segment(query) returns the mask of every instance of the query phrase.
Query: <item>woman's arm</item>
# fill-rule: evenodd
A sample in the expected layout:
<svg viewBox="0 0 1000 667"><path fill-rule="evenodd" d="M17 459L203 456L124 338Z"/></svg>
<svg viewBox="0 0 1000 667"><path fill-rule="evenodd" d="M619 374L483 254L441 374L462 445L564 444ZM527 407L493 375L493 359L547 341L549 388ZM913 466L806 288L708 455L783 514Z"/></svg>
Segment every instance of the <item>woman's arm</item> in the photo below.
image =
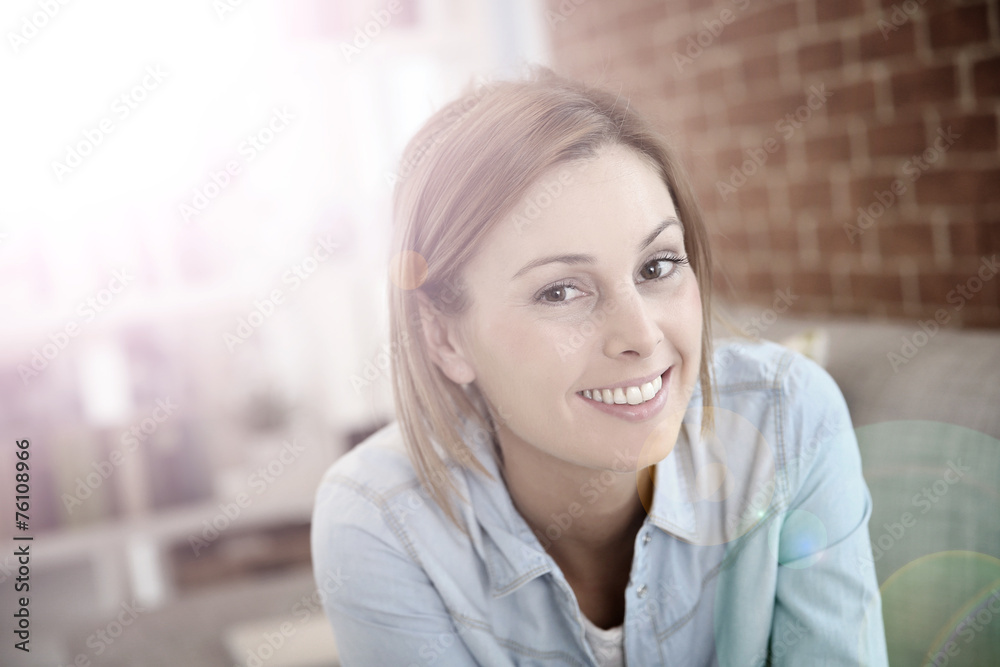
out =
<svg viewBox="0 0 1000 667"><path fill-rule="evenodd" d="M421 667L432 664L438 667L464 667L477 664L459 635L448 611L423 569L405 547L379 507L356 491L334 483L327 483L319 489L313 520L312 545L315 577L326 614L333 627L342 666L363 667L386 665L405 667Z"/></svg>
<svg viewBox="0 0 1000 667"><path fill-rule="evenodd" d="M860 453L847 406L840 389L826 371L813 362L800 357L789 371L795 388L791 395L806 396L806 416L789 428L788 436L800 440L794 460L789 462L790 506L772 525L769 540L779 562L770 651L772 665L815 665L888 666L880 597L872 556L868 526L872 505L870 492L862 475Z"/></svg>

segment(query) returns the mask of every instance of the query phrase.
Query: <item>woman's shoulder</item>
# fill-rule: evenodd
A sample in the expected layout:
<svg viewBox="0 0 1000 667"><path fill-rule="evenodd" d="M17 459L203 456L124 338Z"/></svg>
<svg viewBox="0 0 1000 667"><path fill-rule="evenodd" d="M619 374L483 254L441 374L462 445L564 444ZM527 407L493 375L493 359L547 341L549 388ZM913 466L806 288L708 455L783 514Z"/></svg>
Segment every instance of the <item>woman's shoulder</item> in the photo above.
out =
<svg viewBox="0 0 1000 667"><path fill-rule="evenodd" d="M399 420L393 420L372 434L340 457L326 470L318 486L313 517L315 526L320 525L326 530L334 526L350 526L381 534L388 530L402 535L417 529L434 530L448 523L445 515L422 484L406 446ZM459 493L465 496L468 492L468 481L463 473L449 466L450 477Z"/></svg>
<svg viewBox="0 0 1000 667"><path fill-rule="evenodd" d="M403 558L412 563L426 563L443 549L468 548L458 536L461 532L449 519L421 482L406 448L401 426L398 421L393 421L377 431L343 455L328 468L318 485L312 517L311 539L315 563L354 563L376 554L389 558ZM469 484L464 474L456 474L452 477L459 495L469 497ZM475 519L467 513L460 513L460 519L467 530L475 524Z"/></svg>
<svg viewBox="0 0 1000 667"><path fill-rule="evenodd" d="M416 523L427 522L434 512L407 453L400 427L396 420L381 428L337 459L325 472L317 488L312 516L312 546L315 562L324 564L341 563L354 563L375 553L394 553L399 558L405 553L410 560L419 560L413 546L412 534Z"/></svg>
<svg viewBox="0 0 1000 667"><path fill-rule="evenodd" d="M714 387L719 406L741 414L755 422L765 420L773 423L778 432L773 437L784 436L788 441L785 446L791 448L806 447L816 439L826 440L829 435L853 428L847 401L839 386L827 370L814 360L797 351L775 342L766 340L723 339L716 342L714 353ZM765 423L757 423L757 428L763 428Z"/></svg>
<svg viewBox="0 0 1000 667"><path fill-rule="evenodd" d="M314 515L326 514L326 523L364 516L369 521L392 510L392 504L402 496L419 492L420 483L405 446L398 421L391 421L343 454L325 472L317 488Z"/></svg>
<svg viewBox="0 0 1000 667"><path fill-rule="evenodd" d="M724 394L759 389L801 398L809 396L827 400L838 397L842 398L839 387L825 368L815 361L799 352L774 341L763 339L722 338L714 343L713 371L716 390Z"/></svg>
<svg viewBox="0 0 1000 667"><path fill-rule="evenodd" d="M332 486L338 486L353 490L358 495L370 497L387 497L398 491L419 484L418 478L405 446L399 422L393 419L338 458L325 472L320 483L320 489Z"/></svg>
<svg viewBox="0 0 1000 667"><path fill-rule="evenodd" d="M719 406L750 420L771 445L778 465L789 465L801 471L837 436L846 434L853 438L853 426L847 402L839 386L827 370L817 362L797 351L775 342L764 340L724 339L717 342L715 348L715 387ZM843 456L856 456L856 444L853 451L840 451Z"/></svg>

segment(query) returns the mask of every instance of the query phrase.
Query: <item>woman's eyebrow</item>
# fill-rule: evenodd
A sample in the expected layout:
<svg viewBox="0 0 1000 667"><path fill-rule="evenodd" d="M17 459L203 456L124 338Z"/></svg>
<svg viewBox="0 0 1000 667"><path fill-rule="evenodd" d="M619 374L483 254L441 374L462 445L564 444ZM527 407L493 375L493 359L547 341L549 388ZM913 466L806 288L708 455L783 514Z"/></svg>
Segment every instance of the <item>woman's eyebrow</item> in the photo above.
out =
<svg viewBox="0 0 1000 667"><path fill-rule="evenodd" d="M676 225L680 228L683 236L683 226L678 218L674 217L670 217L662 221L643 241L639 246L637 250L640 252L652 243L659 235L663 230L672 225Z"/></svg>
<svg viewBox="0 0 1000 667"><path fill-rule="evenodd" d="M596 263L596 259L592 255L580 254L563 254L538 258L529 262L516 272L512 278L514 279L531 270L540 266L552 263L562 263L571 265L588 264ZM675 217L670 217L660 222L654 230L644 238L637 248L637 252L640 252L650 245L666 228L675 225L681 229L683 235L683 224Z"/></svg>

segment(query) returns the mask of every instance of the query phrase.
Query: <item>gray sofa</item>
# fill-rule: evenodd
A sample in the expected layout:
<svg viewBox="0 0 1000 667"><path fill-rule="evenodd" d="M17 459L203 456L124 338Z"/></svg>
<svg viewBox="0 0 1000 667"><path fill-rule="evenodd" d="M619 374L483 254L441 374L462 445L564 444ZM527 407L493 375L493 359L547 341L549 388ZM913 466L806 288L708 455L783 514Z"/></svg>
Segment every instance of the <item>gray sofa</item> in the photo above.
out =
<svg viewBox="0 0 1000 667"><path fill-rule="evenodd" d="M875 323L853 318L803 318L729 306L724 310L741 331L794 346L809 338L820 341L818 357L841 388L851 412L873 505L870 529L873 547L872 561L858 567L875 567L881 591L891 665L1000 665L1000 332L978 331L900 323ZM715 328L717 338L731 335L721 327Z"/></svg>

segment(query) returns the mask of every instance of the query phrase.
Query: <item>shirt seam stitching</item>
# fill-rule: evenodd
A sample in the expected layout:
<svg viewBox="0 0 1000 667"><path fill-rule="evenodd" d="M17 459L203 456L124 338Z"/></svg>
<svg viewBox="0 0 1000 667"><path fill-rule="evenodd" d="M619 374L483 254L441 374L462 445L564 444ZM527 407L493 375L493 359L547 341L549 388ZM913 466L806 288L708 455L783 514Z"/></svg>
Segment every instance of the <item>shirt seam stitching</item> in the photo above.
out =
<svg viewBox="0 0 1000 667"><path fill-rule="evenodd" d="M547 651L543 652L523 645L515 641L505 638L500 637L494 633L491 626L486 623L459 613L455 613L454 618L470 629L476 629L485 632L494 638L498 643L507 647L523 655L543 659L547 659L561 657L572 662L574 665L586 666L570 654L562 651Z"/></svg>

